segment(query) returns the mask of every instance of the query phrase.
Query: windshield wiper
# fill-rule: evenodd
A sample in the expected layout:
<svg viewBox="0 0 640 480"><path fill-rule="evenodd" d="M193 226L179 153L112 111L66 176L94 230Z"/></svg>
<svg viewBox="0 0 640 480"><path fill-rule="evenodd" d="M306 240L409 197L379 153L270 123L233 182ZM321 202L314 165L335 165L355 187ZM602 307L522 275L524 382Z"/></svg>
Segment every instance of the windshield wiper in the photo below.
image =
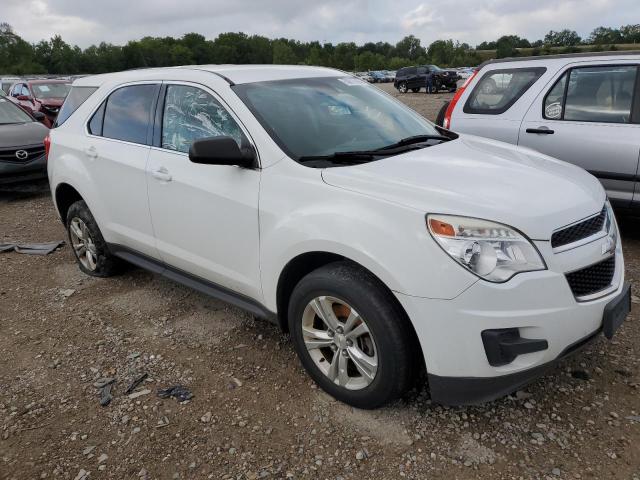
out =
<svg viewBox="0 0 640 480"><path fill-rule="evenodd" d="M425 142L431 140L449 141L452 138L442 135L416 135L414 136L406 137L394 143L378 149L375 151L382 151L395 149L401 147L415 144Z"/></svg>
<svg viewBox="0 0 640 480"><path fill-rule="evenodd" d="M375 151L339 151L328 155L308 156L303 156L298 158L298 161L302 162L319 161L329 161L335 163L363 163L372 159L374 155L385 155Z"/></svg>
<svg viewBox="0 0 640 480"><path fill-rule="evenodd" d="M423 148L415 144L426 142L432 140L448 141L452 138L442 135L418 135L407 137L395 143L374 150L352 151L339 151L329 155L309 156L304 156L297 159L301 162L320 161L329 161L335 163L364 163L371 160L375 157L392 156L410 150Z"/></svg>

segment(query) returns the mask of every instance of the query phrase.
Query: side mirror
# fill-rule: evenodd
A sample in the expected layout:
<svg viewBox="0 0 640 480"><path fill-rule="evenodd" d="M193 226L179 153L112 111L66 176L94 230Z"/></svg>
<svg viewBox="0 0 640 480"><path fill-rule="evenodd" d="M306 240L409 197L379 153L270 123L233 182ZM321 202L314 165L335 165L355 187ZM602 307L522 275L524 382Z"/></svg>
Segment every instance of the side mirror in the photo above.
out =
<svg viewBox="0 0 640 480"><path fill-rule="evenodd" d="M240 148L235 140L228 136L220 136L200 139L193 142L189 150L189 158L191 162L200 164L219 165L234 165L246 168L256 168L256 154L253 148L249 145Z"/></svg>
<svg viewBox="0 0 640 480"><path fill-rule="evenodd" d="M32 111L31 114L35 120L40 121L44 120L45 119L45 115L42 112L38 111Z"/></svg>

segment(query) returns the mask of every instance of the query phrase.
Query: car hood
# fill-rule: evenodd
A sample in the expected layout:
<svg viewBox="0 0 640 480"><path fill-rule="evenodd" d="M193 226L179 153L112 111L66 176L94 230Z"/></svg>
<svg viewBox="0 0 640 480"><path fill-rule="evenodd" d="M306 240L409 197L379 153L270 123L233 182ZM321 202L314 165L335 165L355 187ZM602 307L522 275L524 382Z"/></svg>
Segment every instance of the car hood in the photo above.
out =
<svg viewBox="0 0 640 480"><path fill-rule="evenodd" d="M41 145L49 130L45 126L38 122L28 122L30 123L8 124L0 124L0 148L18 147L34 145Z"/></svg>
<svg viewBox="0 0 640 480"><path fill-rule="evenodd" d="M474 136L461 135L459 139L365 164L354 166L323 169L322 177L327 184L384 199L428 213L452 214L486 219L513 226L535 240L549 240L553 230L599 212L602 208L606 198L605 192L598 180L582 169L539 153L532 150Z"/></svg>
<svg viewBox="0 0 640 480"><path fill-rule="evenodd" d="M37 99L37 101L43 105L53 107L59 107L63 104L64 100L64 98L46 98L44 99Z"/></svg>

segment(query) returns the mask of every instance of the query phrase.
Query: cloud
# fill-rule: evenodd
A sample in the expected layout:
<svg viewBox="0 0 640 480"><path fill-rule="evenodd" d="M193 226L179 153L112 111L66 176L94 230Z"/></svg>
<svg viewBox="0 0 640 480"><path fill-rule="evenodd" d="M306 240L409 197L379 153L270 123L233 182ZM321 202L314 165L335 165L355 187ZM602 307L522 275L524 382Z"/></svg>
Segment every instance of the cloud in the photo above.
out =
<svg viewBox="0 0 640 480"><path fill-rule="evenodd" d="M189 32L197 32L214 39L221 32L238 31L275 38L286 37L306 41L314 40L336 42L396 41L411 33L426 45L437 39L450 38L474 45L484 40L493 40L504 34L514 34L533 40L541 38L551 29L571 28L586 37L596 26L619 26L640 18L640 2L636 0L486 0L457 0L449 3L436 0L323 0L316 2L293 0L179 0L114 0L98 2L87 0L2 0L2 20L10 23L19 34L29 41L36 42L59 33L67 42L85 47L103 41L119 44L146 36L180 36Z"/></svg>
<svg viewBox="0 0 640 480"><path fill-rule="evenodd" d="M436 10L422 3L409 12L403 17L402 26L406 31L423 28L437 23L441 23L442 17L436 18Z"/></svg>

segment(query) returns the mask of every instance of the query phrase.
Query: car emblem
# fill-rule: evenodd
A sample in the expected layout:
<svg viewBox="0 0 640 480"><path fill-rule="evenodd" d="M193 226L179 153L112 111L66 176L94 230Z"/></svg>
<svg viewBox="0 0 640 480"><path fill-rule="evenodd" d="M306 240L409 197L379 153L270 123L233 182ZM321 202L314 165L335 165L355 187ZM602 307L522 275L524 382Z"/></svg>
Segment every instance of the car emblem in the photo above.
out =
<svg viewBox="0 0 640 480"><path fill-rule="evenodd" d="M20 160L24 160L28 158L28 152L24 150L17 150L15 153L16 158Z"/></svg>

